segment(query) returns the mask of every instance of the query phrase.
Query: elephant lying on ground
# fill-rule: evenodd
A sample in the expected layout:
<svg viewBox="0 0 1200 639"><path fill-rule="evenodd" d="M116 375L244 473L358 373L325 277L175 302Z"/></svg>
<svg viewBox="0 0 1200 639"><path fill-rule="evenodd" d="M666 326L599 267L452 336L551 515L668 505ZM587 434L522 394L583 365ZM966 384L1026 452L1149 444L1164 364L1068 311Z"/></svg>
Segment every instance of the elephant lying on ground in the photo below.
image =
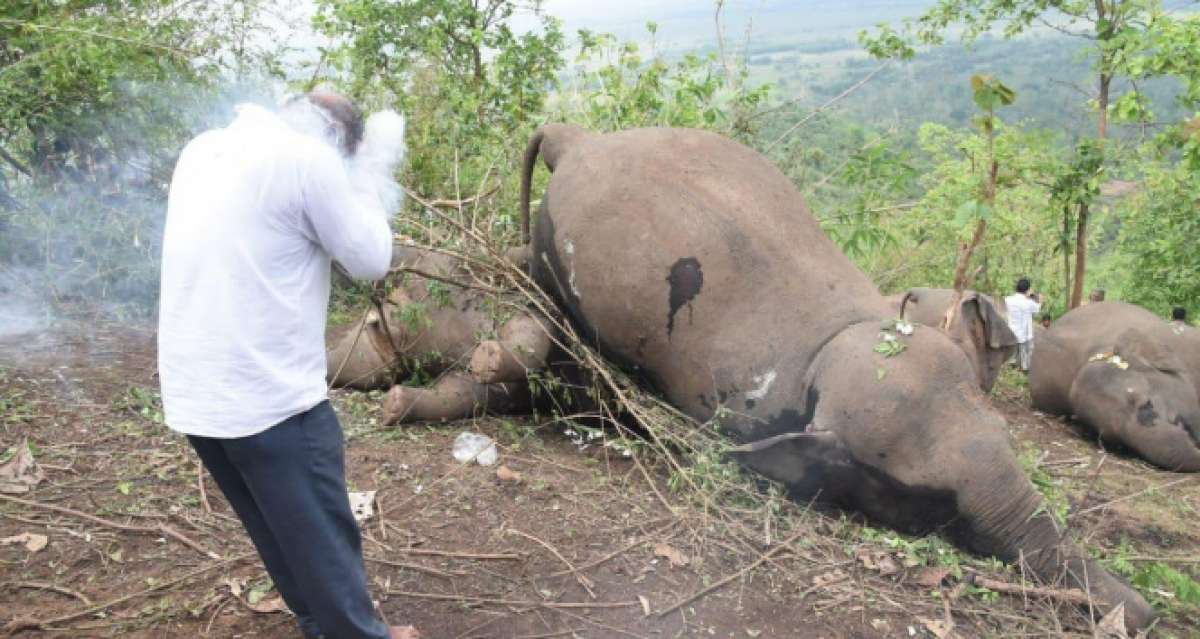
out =
<svg viewBox="0 0 1200 639"><path fill-rule="evenodd" d="M531 274L558 302L578 329L612 360L638 372L671 403L699 422L713 421L740 445L733 453L742 465L786 484L796 499L818 498L861 511L887 525L912 533L942 532L969 549L1015 562L1020 558L1039 576L1089 590L1102 612L1122 603L1129 628L1145 628L1155 616L1147 601L1064 538L1011 451L1004 422L979 391L976 376L962 350L940 331L919 326L908 336L883 322L894 315L876 288L823 233L792 183L763 156L733 141L702 131L658 128L599 135L568 125L548 125L533 135L525 155L522 196L527 235L530 179L539 154L552 172L533 235Z"/></svg>
<svg viewBox="0 0 1200 639"><path fill-rule="evenodd" d="M1061 317L1048 329L1034 350L1030 378L1034 409L1058 415L1073 415L1107 441L1118 442L1166 470L1200 472L1200 334L1194 329L1178 331L1147 310L1126 303L1102 302L1080 307Z"/></svg>
<svg viewBox="0 0 1200 639"><path fill-rule="evenodd" d="M495 301L485 292L460 285L471 281L454 257L399 244L394 247L393 269L409 269L397 279L386 301L359 321L335 333L327 355L328 377L332 384L365 390L390 388L384 407L385 423L458 419L481 413L523 413L531 407L526 371L543 368L551 345L548 326L529 312L517 312L508 317L497 317ZM430 387L393 384L416 373L438 380Z"/></svg>
<svg viewBox="0 0 1200 639"><path fill-rule="evenodd" d="M960 347L970 360L980 387L985 392L990 392L1002 367L1012 356L1016 349L1017 339L1008 326L1006 319L989 296L972 291L964 291L959 308L947 333L951 339ZM932 327L939 328L954 295L953 289L935 288L913 288L903 294L887 298L898 317Z"/></svg>

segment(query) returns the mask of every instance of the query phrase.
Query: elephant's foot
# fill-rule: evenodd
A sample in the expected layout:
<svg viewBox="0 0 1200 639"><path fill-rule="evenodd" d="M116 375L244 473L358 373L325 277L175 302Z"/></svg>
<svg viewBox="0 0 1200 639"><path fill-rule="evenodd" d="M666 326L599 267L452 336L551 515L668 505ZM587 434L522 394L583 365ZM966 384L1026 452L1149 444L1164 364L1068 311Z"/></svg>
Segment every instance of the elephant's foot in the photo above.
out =
<svg viewBox="0 0 1200 639"><path fill-rule="evenodd" d="M446 421L471 417L486 413L512 414L529 410L530 398L527 386L515 384L481 384L465 373L450 373L433 386L424 388L395 385L388 393L384 402L384 421L386 425L424 421Z"/></svg>
<svg viewBox="0 0 1200 639"><path fill-rule="evenodd" d="M529 370L539 370L544 369L551 345L548 329L542 322L529 315L519 315L508 322L499 330L499 339L482 341L473 354L468 368L480 383L516 383L525 381Z"/></svg>

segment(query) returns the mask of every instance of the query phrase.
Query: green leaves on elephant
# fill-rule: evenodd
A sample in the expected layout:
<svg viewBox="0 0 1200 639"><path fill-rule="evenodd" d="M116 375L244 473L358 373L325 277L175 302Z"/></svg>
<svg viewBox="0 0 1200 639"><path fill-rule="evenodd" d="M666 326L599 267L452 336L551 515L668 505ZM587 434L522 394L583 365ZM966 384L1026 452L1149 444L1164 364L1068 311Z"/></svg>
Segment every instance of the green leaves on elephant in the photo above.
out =
<svg viewBox="0 0 1200 639"><path fill-rule="evenodd" d="M875 345L873 351L883 355L888 358L897 356L907 350L907 345L899 341L893 336L886 334L881 334L881 341Z"/></svg>
<svg viewBox="0 0 1200 639"><path fill-rule="evenodd" d="M894 357L904 352L908 347L898 339L897 335L905 336L910 335L914 332L915 328L913 324L905 320L897 318L883 320L879 337L881 341L876 344L873 351L889 358ZM877 379L882 380L886 375L886 371L882 369L877 369Z"/></svg>

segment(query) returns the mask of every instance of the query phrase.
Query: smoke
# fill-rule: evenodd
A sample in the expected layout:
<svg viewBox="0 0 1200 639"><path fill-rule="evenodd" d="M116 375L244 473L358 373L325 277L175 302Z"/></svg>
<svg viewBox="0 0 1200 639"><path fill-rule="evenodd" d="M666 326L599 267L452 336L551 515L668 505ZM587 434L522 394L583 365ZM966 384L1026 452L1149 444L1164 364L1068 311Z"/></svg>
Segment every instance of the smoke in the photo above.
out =
<svg viewBox="0 0 1200 639"><path fill-rule="evenodd" d="M363 138L355 154L347 159L346 166L351 183L360 194L372 194L378 198L389 215L394 215L402 202L403 192L395 180L394 173L403 160L405 152L405 119L396 112L387 109L370 115L365 121ZM337 125L331 115L318 106L305 99L290 98L277 113L292 129L317 138L337 149L343 148L343 128Z"/></svg>
<svg viewBox="0 0 1200 639"><path fill-rule="evenodd" d="M40 332L49 325L49 310L39 300L37 295L24 284L32 280L29 270L10 267L0 267L0 340L19 335Z"/></svg>
<svg viewBox="0 0 1200 639"><path fill-rule="evenodd" d="M358 151L350 160L350 176L356 187L375 194L383 204L384 210L393 215L398 211L403 199L403 192L394 178L395 169L402 163L405 153L405 120L396 112L388 110L372 114L366 121L364 136Z"/></svg>
<svg viewBox="0 0 1200 639"><path fill-rule="evenodd" d="M62 120L70 124L47 134L45 140L14 138L7 149L24 151L29 175L0 162L0 289L0 337L40 332L65 315L99 316L120 322L148 320L156 310L162 233L167 192L176 157L188 139L203 131L230 122L236 104L248 101L273 104L278 93L270 82L249 90L245 85L213 86L179 80L153 83L127 81L116 86L118 109Z"/></svg>

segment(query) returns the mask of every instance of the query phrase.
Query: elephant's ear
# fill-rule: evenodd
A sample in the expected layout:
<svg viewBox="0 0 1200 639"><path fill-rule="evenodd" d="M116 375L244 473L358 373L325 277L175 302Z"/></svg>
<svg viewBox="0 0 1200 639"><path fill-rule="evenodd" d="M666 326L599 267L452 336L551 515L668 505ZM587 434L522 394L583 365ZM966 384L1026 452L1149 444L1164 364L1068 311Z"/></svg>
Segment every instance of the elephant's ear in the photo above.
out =
<svg viewBox="0 0 1200 639"><path fill-rule="evenodd" d="M1123 332L1118 336L1113 350L1114 354L1119 356L1135 368L1146 370L1152 369L1166 372L1177 373L1182 372L1184 368L1178 358L1169 350L1167 346L1141 330L1131 328Z"/></svg>
<svg viewBox="0 0 1200 639"><path fill-rule="evenodd" d="M965 296L960 309L961 315L965 320L979 323L987 346L992 349L1002 349L1012 347L1018 344L1018 340L1010 328L1006 320L996 307L990 297L976 293L970 293Z"/></svg>

